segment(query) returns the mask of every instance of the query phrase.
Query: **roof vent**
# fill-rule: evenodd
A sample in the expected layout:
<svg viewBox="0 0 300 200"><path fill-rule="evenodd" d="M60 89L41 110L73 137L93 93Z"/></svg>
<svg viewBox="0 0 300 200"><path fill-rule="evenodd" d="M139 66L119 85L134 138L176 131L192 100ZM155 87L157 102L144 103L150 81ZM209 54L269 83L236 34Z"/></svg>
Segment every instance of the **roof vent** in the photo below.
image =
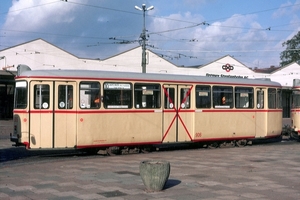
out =
<svg viewBox="0 0 300 200"><path fill-rule="evenodd" d="M23 72L27 71L31 71L31 68L26 65L21 64L17 66L17 76L20 76Z"/></svg>
<svg viewBox="0 0 300 200"><path fill-rule="evenodd" d="M293 86L295 87L296 86L300 86L300 79L293 79Z"/></svg>

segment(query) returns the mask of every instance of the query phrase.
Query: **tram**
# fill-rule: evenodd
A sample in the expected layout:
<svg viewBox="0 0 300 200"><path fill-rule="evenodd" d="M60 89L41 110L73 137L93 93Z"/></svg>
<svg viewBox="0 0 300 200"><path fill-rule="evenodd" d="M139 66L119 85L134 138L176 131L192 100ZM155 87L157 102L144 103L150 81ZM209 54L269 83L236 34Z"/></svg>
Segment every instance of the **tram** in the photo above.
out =
<svg viewBox="0 0 300 200"><path fill-rule="evenodd" d="M156 74L77 70L31 70L27 65L19 65L16 80L14 110L14 130L11 136L11 140L16 146L22 145L29 149L74 149L107 149L112 147L125 148L141 148L146 146L165 145L172 145L186 143L218 144L225 143L243 145L249 141L279 137L281 136L282 126L281 84L269 80L255 79L233 78Z"/></svg>
<svg viewBox="0 0 300 200"><path fill-rule="evenodd" d="M291 118L291 125L293 137L299 140L300 136L300 79L294 79L293 82L292 100Z"/></svg>

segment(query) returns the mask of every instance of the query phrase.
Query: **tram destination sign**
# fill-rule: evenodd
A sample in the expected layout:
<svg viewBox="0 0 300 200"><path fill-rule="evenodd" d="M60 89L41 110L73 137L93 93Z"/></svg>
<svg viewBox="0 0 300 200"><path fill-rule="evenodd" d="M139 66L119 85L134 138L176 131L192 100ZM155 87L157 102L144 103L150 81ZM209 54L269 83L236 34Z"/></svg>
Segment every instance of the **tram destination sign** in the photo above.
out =
<svg viewBox="0 0 300 200"><path fill-rule="evenodd" d="M131 85L126 83L105 83L104 85L104 89L131 89Z"/></svg>

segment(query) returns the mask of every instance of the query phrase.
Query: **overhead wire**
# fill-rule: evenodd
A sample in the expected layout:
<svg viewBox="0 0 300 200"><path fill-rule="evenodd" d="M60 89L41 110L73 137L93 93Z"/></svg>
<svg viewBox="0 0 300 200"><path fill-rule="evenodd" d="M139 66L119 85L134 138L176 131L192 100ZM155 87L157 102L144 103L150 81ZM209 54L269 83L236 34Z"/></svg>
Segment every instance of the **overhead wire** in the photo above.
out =
<svg viewBox="0 0 300 200"><path fill-rule="evenodd" d="M228 19L228 17L224 18L220 18L215 20L208 20L204 22L199 23L182 20L174 19L165 17L161 17L153 15L146 15L149 17L161 18L169 20L193 24L194 25L167 30L160 31L156 32L150 32L148 33L149 35L154 34L170 32L197 27L197 26L202 25L214 26L226 28L243 29L250 30L248 29L255 30L265 30L267 29L261 28L252 28L233 26L215 25L210 23L206 23L209 22L224 19ZM70 1L65 1L68 3L83 6L95 8L104 9L119 12L129 13L131 14L142 15L139 13L117 9L94 5L85 4L83 3L73 2L69 0ZM28 33L41 34L53 35L63 37L80 37L91 38L95 39L97 37L88 37L84 36L68 35L60 34L52 33L54 34L48 33L36 32L16 30L11 30L5 29L5 31L24 32ZM66 0L56 0L56 1L29 7L21 9L14 10L0 14L3 14L11 12L15 12L38 7L60 2ZM277 8L273 8L271 9L267 9L265 10L248 13L243 14L241 15L246 15L264 12L279 9ZM282 8L286 8L294 6L300 6L300 2L299 4L295 4L286 6L279 7ZM135 36L137 35L131 35L129 36L116 36L119 38L123 38ZM281 25L273 26L271 27L276 27L285 26L289 24L284 24L286 25ZM100 39L108 39L106 38L97 38ZM283 30L286 31L292 31L290 30ZM299 23L294 23L297 24ZM281 30L276 30L279 31Z"/></svg>
<svg viewBox="0 0 300 200"><path fill-rule="evenodd" d="M193 25L184 27L167 30L160 31L156 32L151 32L147 33L150 35L153 34L157 34L168 33L170 32L193 28L202 25L216 26L224 28L249 30L258 31L265 31L268 29L260 28L252 28L233 26L229 26L209 24L207 22L210 22L218 20L227 19L229 18L221 18L213 20L208 20L205 22L198 23L194 22L163 17L156 16L152 15L148 15L146 16L157 18L161 18L174 21L193 24ZM107 38L98 37L86 36L69 35L65 34L47 33L37 32L25 31L17 30L13 30L9 29L11 30L4 30L6 31L10 31L21 32L31 34L40 34L56 36L63 37L76 37L81 38L100 39L107 40ZM139 13L112 8L110 8L101 6L85 4L83 3L74 2L69 0L67 3L94 8L101 9L112 10L110 11L129 13L129 14L142 15ZM274 8L243 14L241 15L247 15L259 13L266 12L274 10L281 8L287 8L295 6L300 6L300 3L291 5L283 6L282 6L278 8ZM47 3L20 9L8 11L11 12L15 12L47 5L63 1L61 0L51 2ZM289 25L291 24L287 24L283 25L271 26L270 31L272 27L272 32L273 31L291 31L289 30L274 30L273 28L276 27L280 27ZM117 36L120 38L132 37L136 36L137 37L136 35L132 35L130 36ZM115 42L109 43L103 43L99 42L96 44L119 44ZM182 39L177 39L177 41L180 40L184 41ZM233 17L240 17L238 16L230 16ZM196 41L201 43L201 40ZM1 14L6 14L4 13L0 13ZM299 23L295 23L293 24L297 24ZM189 42L191 41L186 41ZM92 46L94 45L89 45Z"/></svg>
<svg viewBox="0 0 300 200"><path fill-rule="evenodd" d="M23 9L10 10L6 12L1 12L0 15L5 14L16 12L18 12L29 9L40 7L56 3L61 2L61 0L54 0L56 1L46 3L40 4L33 6L22 8Z"/></svg>

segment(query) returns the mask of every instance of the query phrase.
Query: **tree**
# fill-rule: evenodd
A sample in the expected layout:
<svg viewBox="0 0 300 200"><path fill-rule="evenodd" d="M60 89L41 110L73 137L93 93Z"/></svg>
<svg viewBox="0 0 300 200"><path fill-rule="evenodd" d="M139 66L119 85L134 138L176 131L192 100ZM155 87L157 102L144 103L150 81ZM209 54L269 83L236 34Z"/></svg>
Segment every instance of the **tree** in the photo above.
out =
<svg viewBox="0 0 300 200"><path fill-rule="evenodd" d="M282 43L283 48L284 47L286 46L286 48L283 52L282 51L280 55L281 63L280 61L280 66L284 66L290 64L290 63L300 61L300 30L293 38Z"/></svg>

